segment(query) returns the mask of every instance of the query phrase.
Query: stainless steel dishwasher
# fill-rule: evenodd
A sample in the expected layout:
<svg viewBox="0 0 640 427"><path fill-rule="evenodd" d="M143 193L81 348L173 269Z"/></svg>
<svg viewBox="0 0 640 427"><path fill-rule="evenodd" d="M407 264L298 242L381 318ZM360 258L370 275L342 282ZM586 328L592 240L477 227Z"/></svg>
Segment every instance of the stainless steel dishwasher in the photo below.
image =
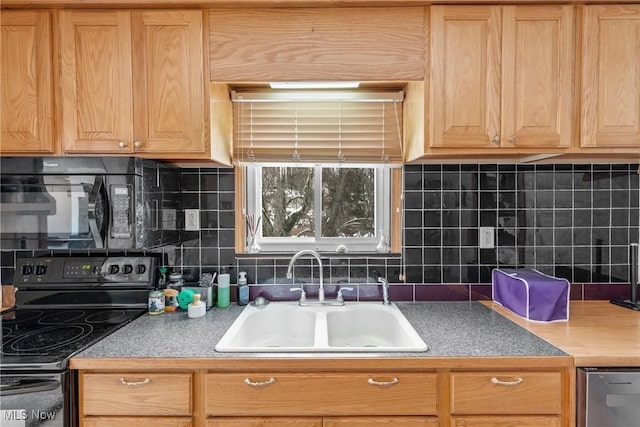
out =
<svg viewBox="0 0 640 427"><path fill-rule="evenodd" d="M577 372L577 427L640 427L640 368L580 368Z"/></svg>

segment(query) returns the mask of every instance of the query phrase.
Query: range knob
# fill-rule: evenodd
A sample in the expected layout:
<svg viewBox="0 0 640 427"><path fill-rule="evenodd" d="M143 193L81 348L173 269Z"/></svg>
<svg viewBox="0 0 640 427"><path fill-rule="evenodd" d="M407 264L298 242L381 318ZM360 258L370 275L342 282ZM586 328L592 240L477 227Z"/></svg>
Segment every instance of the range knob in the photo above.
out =
<svg viewBox="0 0 640 427"><path fill-rule="evenodd" d="M137 264L135 270L136 274L140 275L145 273L147 269L146 265L142 264Z"/></svg>
<svg viewBox="0 0 640 427"><path fill-rule="evenodd" d="M43 265L37 265L35 269L35 274L38 275L42 275L46 274L47 268L47 266Z"/></svg>
<svg viewBox="0 0 640 427"><path fill-rule="evenodd" d="M118 273L120 269L118 265L114 264L110 265L109 264L108 270L108 274L113 275L117 274Z"/></svg>
<svg viewBox="0 0 640 427"><path fill-rule="evenodd" d="M133 266L130 264L127 264L123 265L123 273L126 274L130 274L133 270Z"/></svg>
<svg viewBox="0 0 640 427"><path fill-rule="evenodd" d="M34 266L29 264L24 264L26 265L22 265L21 272L22 275L30 275L34 273Z"/></svg>

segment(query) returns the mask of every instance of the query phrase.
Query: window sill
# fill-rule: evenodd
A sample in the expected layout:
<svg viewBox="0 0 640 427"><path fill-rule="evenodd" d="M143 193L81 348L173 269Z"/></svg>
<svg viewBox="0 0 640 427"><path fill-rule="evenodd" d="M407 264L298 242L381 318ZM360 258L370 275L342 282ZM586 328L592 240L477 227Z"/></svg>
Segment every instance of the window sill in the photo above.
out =
<svg viewBox="0 0 640 427"><path fill-rule="evenodd" d="M343 253L318 251L321 258L330 259L353 258L400 258L402 253L394 252L383 253L373 252L349 252ZM274 252L246 253L236 253L236 258L250 259L255 258L291 258L297 251L272 251Z"/></svg>

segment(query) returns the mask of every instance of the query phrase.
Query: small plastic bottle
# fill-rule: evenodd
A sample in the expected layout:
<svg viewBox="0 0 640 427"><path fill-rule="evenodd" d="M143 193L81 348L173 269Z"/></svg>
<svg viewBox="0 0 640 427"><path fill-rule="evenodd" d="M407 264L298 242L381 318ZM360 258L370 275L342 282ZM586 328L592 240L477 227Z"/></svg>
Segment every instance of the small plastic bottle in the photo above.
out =
<svg viewBox="0 0 640 427"><path fill-rule="evenodd" d="M239 274L238 282L237 286L238 290L237 303L238 306L244 306L248 304L249 300L249 287L247 283L246 272L242 271Z"/></svg>
<svg viewBox="0 0 640 427"><path fill-rule="evenodd" d="M222 268L221 272L218 276L218 291L217 306L221 308L227 308L230 304L230 276L226 269L227 268Z"/></svg>
<svg viewBox="0 0 640 427"><path fill-rule="evenodd" d="M157 285L157 289L159 290L163 290L166 288L167 282L167 268L165 267L160 267L159 270L159 276Z"/></svg>
<svg viewBox="0 0 640 427"><path fill-rule="evenodd" d="M200 299L201 295L196 292L193 296L193 300L188 306L188 318L195 318L204 316L206 312L206 306Z"/></svg>

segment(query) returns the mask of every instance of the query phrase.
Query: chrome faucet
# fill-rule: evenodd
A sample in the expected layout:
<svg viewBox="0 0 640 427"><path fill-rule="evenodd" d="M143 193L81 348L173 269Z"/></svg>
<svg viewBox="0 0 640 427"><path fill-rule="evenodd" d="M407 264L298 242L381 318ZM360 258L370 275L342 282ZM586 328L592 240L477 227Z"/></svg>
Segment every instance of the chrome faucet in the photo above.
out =
<svg viewBox="0 0 640 427"><path fill-rule="evenodd" d="M319 269L320 281L318 297L318 302L322 304L325 300L324 286L323 273L323 266L320 255L316 251L310 250L301 250L294 255L291 259L288 268L286 276L290 280L292 277L293 267L297 259L305 255L313 256L317 261L319 265Z"/></svg>
<svg viewBox="0 0 640 427"><path fill-rule="evenodd" d="M382 277L378 277L378 282L382 283L383 299L383 305L391 305L390 301L389 300L389 285L388 281L384 278Z"/></svg>

